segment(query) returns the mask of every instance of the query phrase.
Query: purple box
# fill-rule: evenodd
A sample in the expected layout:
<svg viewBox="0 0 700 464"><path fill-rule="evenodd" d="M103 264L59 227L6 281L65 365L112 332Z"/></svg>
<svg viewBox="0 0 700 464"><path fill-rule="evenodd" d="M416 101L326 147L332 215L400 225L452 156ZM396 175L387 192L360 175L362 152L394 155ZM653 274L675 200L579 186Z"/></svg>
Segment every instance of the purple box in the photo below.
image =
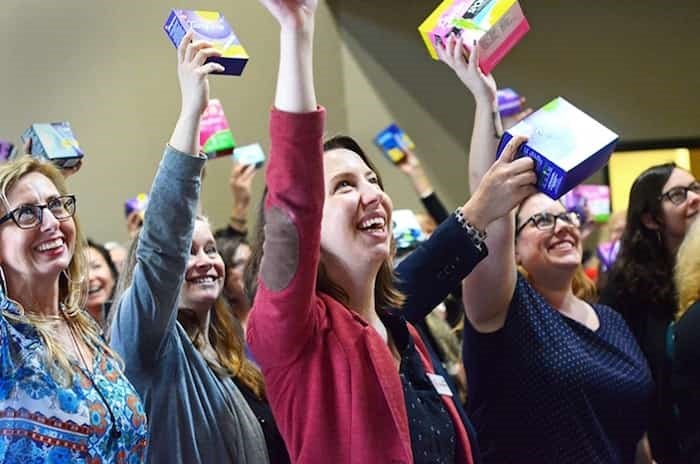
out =
<svg viewBox="0 0 700 464"><path fill-rule="evenodd" d="M519 113L521 110L520 96L514 90L509 88L497 90L497 95L499 112L501 117L508 117Z"/></svg>
<svg viewBox="0 0 700 464"><path fill-rule="evenodd" d="M8 141L0 140L0 162L4 162L10 159L13 154L14 150L14 144Z"/></svg>
<svg viewBox="0 0 700 464"><path fill-rule="evenodd" d="M219 63L225 68L223 72L216 72L212 74L241 75L249 57L245 50L234 33L230 25L220 13L211 11L173 9L166 21L163 28L176 49L188 30L195 29L194 40L205 40L211 42L216 49L221 53L220 57L209 58L207 62Z"/></svg>

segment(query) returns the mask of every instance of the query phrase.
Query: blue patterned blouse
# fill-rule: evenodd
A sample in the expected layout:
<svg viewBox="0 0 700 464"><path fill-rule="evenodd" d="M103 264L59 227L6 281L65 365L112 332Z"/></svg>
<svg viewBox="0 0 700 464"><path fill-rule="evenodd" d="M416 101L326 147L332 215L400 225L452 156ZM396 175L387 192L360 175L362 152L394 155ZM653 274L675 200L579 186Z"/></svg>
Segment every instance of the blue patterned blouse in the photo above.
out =
<svg viewBox="0 0 700 464"><path fill-rule="evenodd" d="M103 352L96 353L93 370L89 375L75 364L72 384L68 389L56 382L48 372L44 359L45 349L35 329L29 324L16 323L7 319L4 314L18 312L15 305L0 291L0 463L40 464L79 463L91 464L106 463L143 463L147 442L147 428L145 412L140 398L127 379L119 370L115 361ZM112 413L117 426L112 421Z"/></svg>

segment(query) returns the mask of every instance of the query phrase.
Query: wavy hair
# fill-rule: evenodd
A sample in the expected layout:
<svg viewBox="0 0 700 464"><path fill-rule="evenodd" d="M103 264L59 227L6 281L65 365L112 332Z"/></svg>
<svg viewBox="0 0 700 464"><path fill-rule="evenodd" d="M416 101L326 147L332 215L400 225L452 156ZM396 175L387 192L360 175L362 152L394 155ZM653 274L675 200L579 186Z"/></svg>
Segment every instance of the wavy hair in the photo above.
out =
<svg viewBox="0 0 700 464"><path fill-rule="evenodd" d="M245 355L243 344L242 330L238 327L231 309L226 302L224 297L220 294L211 309L209 329L208 333L204 334L196 316L193 311L187 308L178 308L177 320L186 332L190 340L200 353L205 344L206 338L211 343L221 367L210 364L211 368L220 375L230 376L238 379L260 399L265 398L265 392L262 374L248 359ZM116 292L116 310L111 311L108 327L111 327L117 312L123 310L119 301L125 291L133 282L133 275L137 260L137 250L140 237L140 232L130 245L123 271L120 276ZM203 216L198 215L195 219L209 225L208 220Z"/></svg>
<svg viewBox="0 0 700 464"><path fill-rule="evenodd" d="M612 300L614 309L618 310L629 322L640 318L640 308L652 308L661 317L671 317L677 307L675 290L673 280L674 256L668 251L663 230L664 222L661 195L663 188L676 166L673 162L650 167L639 175L631 187L625 228L621 238L619 254L609 275L607 292ZM659 229L650 229L643 222L649 217L659 224Z"/></svg>
<svg viewBox="0 0 700 464"><path fill-rule="evenodd" d="M675 283L678 293L678 308L675 316L677 320L681 318L691 305L700 300L700 220L695 220L680 246L677 254L674 278Z"/></svg>
<svg viewBox="0 0 700 464"><path fill-rule="evenodd" d="M119 370L123 369L123 364L119 356L109 348L102 337L102 330L84 308L87 300L88 289L87 246L77 214L73 219L75 226L75 243L72 257L68 266L59 276L59 303L70 329L83 341L93 354L99 351L103 351L116 360ZM19 309L19 314L4 311L3 316L7 319L20 324L30 324L36 331L46 349L45 358L55 380L64 385L68 385L73 378L70 374L73 370L66 354L59 343L53 327L55 319L37 314L29 307L25 307L13 298ZM48 178L62 196L69 193L63 176L53 164L24 155L0 166L0 209L4 215L10 208L6 194L25 176L32 173L38 173ZM8 298L14 297L8 294Z"/></svg>
<svg viewBox="0 0 700 464"><path fill-rule="evenodd" d="M391 238L391 254L381 265L376 278L374 292L376 308L380 310L387 310L391 308L401 308L405 300L405 296L396 288L396 277L393 270L393 261L391 257L395 250L395 241ZM246 291L252 302L257 289L257 281L262 260L263 244L265 240L264 231L265 220L264 215L264 207L267 191L266 186L258 213L254 243L252 247L250 262L246 269L244 278ZM384 185L379 171L359 145L353 138L343 135L337 135L326 141L323 146L324 153L335 149L346 149L358 155L367 166L377 177L379 187L384 191ZM334 282L330 279L322 262L320 262L317 273L317 290L331 296L347 306L350 298L340 283Z"/></svg>

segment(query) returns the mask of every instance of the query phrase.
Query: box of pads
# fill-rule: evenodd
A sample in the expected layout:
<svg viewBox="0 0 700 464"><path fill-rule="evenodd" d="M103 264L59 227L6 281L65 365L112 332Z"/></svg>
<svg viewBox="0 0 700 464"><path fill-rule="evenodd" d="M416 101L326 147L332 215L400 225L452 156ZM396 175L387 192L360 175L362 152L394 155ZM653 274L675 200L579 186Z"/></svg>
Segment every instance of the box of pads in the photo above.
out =
<svg viewBox="0 0 700 464"><path fill-rule="evenodd" d="M262 167L266 159L264 151L259 143L247 145L235 148L233 152L233 159L240 164L254 165L257 170Z"/></svg>
<svg viewBox="0 0 700 464"><path fill-rule="evenodd" d="M75 166L80 162L84 155L72 131L69 122L44 123L37 123L33 124L25 131L21 137L23 144L31 139L30 155L35 157L42 158L49 160L61 168L69 168Z"/></svg>
<svg viewBox="0 0 700 464"><path fill-rule="evenodd" d="M403 161L405 157L404 149L414 150L415 146L411 139L395 124L391 124L374 137L374 143L381 149L387 159L389 159L392 163L397 164Z"/></svg>
<svg viewBox="0 0 700 464"><path fill-rule="evenodd" d="M8 141L4 140L0 140L0 163L4 162L10 159L13 154L14 150L14 144Z"/></svg>
<svg viewBox="0 0 700 464"><path fill-rule="evenodd" d="M438 60L436 45L446 43L448 36L452 33L463 38L466 51L470 54L476 44L479 49L479 64L482 71L487 75L523 37L529 30L529 24L517 0L444 0L419 27L419 31L432 58Z"/></svg>
<svg viewBox="0 0 700 464"><path fill-rule="evenodd" d="M222 72L217 72L213 74L241 75L249 57L226 19L219 12L198 10L173 9L164 24L163 29L175 47L178 47L186 32L191 29L195 30L194 40L205 40L211 42L216 49L221 53L220 57L209 58L206 62L215 62L220 64L226 69Z"/></svg>
<svg viewBox="0 0 700 464"><path fill-rule="evenodd" d="M554 199L558 199L564 194L574 188L607 163L619 138L619 136L561 97L557 97L504 133L498 148L498 156L513 136L522 135L529 137L528 141L520 146L518 156L529 156L535 161L537 177L537 186L539 190Z"/></svg>
<svg viewBox="0 0 700 464"><path fill-rule="evenodd" d="M200 119L200 148L210 159L222 156L230 155L233 151L236 144L228 122L224 113L223 107L218 99L211 99L208 104Z"/></svg>
<svg viewBox="0 0 700 464"><path fill-rule="evenodd" d="M501 117L509 117L518 114L521 110L521 103L520 101L521 97L512 89L507 88L503 89L499 89L497 92L498 109Z"/></svg>

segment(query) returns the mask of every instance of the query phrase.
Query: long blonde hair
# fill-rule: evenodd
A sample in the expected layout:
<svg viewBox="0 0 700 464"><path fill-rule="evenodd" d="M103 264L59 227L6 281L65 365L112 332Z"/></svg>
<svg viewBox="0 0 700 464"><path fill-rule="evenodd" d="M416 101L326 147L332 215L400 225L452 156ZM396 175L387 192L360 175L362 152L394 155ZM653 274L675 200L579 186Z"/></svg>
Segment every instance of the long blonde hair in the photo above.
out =
<svg viewBox="0 0 700 464"><path fill-rule="evenodd" d="M59 276L59 304L71 331L83 340L92 353L102 350L117 361L119 369L123 368L121 360L102 339L100 327L84 309L88 293L87 244L78 218L74 215L75 233L75 246L71 260L67 268ZM3 317L20 324L29 324L35 329L46 349L46 361L55 380L67 386L72 380L72 370L67 355L59 344L47 317L32 312L32 308L25 308L17 301L13 299L19 310L19 314L4 312ZM22 156L0 166L0 209L4 214L10 211L7 194L23 177L31 173L37 173L45 176L53 183L60 194L65 196L68 192L64 178L60 171L51 164L28 156Z"/></svg>
<svg viewBox="0 0 700 464"><path fill-rule="evenodd" d="M678 307L675 316L676 320L680 319L690 306L700 299L700 220L695 220L685 237L678 250L674 276L675 283L678 294Z"/></svg>

